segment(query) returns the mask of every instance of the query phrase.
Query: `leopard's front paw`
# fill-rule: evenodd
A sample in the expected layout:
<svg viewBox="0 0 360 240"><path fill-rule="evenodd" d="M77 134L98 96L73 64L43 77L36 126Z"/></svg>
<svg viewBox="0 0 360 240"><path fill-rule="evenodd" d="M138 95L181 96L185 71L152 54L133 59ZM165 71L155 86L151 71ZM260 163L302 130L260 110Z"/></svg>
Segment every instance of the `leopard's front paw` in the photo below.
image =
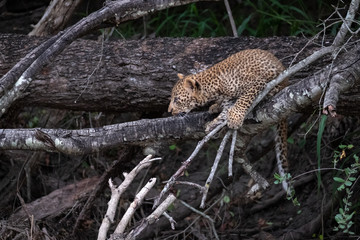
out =
<svg viewBox="0 0 360 240"><path fill-rule="evenodd" d="M225 121L226 119L226 114L222 113L219 116L212 121L207 124L206 125L205 132L208 133L214 129L219 125Z"/></svg>
<svg viewBox="0 0 360 240"><path fill-rule="evenodd" d="M212 105L209 107L209 108L208 112L212 114L213 113L220 113L222 109L220 104L216 103Z"/></svg>
<svg viewBox="0 0 360 240"><path fill-rule="evenodd" d="M228 127L232 129L238 129L242 126L244 118L243 114L240 113L235 110L233 109L235 108L230 108L227 115L227 123Z"/></svg>

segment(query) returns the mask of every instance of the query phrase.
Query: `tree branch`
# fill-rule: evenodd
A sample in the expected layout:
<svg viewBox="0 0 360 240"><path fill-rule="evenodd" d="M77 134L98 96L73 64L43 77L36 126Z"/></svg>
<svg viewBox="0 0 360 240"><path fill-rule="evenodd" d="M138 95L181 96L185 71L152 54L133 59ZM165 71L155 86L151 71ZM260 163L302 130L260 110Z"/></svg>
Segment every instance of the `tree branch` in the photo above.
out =
<svg viewBox="0 0 360 240"><path fill-rule="evenodd" d="M92 128L76 130L54 129L4 129L0 130L0 149L10 150L11 149L33 150L56 151L72 155L81 155L87 153L93 153L106 148L118 146L120 144L136 144L140 145L155 141L184 138L198 138L204 135L204 124L211 119L210 115L206 113L198 113L194 114L190 114L185 117L173 117L157 119L147 119L119 124L109 125L99 128Z"/></svg>

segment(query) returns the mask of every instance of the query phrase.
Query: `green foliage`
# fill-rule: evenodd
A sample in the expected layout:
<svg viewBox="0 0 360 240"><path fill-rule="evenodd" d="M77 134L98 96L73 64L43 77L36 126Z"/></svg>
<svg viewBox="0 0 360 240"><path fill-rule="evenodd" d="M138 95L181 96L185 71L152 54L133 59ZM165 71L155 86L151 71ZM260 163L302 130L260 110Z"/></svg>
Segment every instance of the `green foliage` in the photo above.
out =
<svg viewBox="0 0 360 240"><path fill-rule="evenodd" d="M339 225L333 228L334 231L341 231L344 233L353 235L355 233L349 230L353 224L352 218L355 213L356 212L351 210L352 204L350 200L352 196L353 192L351 188L356 181L357 180L354 176L358 174L360 169L359 157L355 154L353 154L354 163L351 164L350 167L346 167L343 171L345 176L341 177L337 176L333 177L334 181L339 184L336 191L340 192L345 191L345 196L342 200L342 206L339 208L339 212L335 216L335 220L337 223ZM346 157L346 151L351 149L355 146L351 145L340 145L339 147L341 151L335 151L333 163L336 168L337 163L342 160Z"/></svg>
<svg viewBox="0 0 360 240"><path fill-rule="evenodd" d="M227 195L226 194L223 198L223 202L227 204L230 203L230 197Z"/></svg>
<svg viewBox="0 0 360 240"><path fill-rule="evenodd" d="M186 9L183 11L179 11L176 9L167 9L158 13L158 14L152 17L151 21L149 21L148 26L151 29L153 25L155 29L156 36L164 36L179 37L183 36L194 37L209 37L222 36L227 35L225 26L221 23L213 10L206 8L198 8L196 4L193 3L186 6Z"/></svg>
<svg viewBox="0 0 360 240"><path fill-rule="evenodd" d="M249 7L254 11L243 21L248 23L251 17L255 24L248 24L247 27L242 27L239 32L245 28L251 35L261 37L277 35L292 35L294 36L302 34L307 35L314 35L319 31L316 27L317 23L310 14L306 6L302 0L289 1L269 0L270 1L260 0L256 1L250 0L245 0L244 5Z"/></svg>
<svg viewBox="0 0 360 240"><path fill-rule="evenodd" d="M262 37L278 35L304 35L311 36L319 32L319 19L328 14L333 10L327 1L320 0L315 3L305 0L294 0L290 1L276 0L246 0L240 3L230 1L232 11L238 34L251 36ZM140 37L144 35L144 28L148 34L154 33L158 37L207 37L232 36L232 33L227 12L223 3L219 2L213 3L206 3L200 2L178 7L166 9L155 13L144 20L140 19L120 24L115 33L123 38Z"/></svg>
<svg viewBox="0 0 360 240"><path fill-rule="evenodd" d="M319 127L317 137L317 150L316 148L317 153L317 157L318 167L319 171L317 173L318 191L320 191L321 181L321 175L320 171L321 165L321 142L324 130L326 125L327 115L322 115L321 118L319 125Z"/></svg>
<svg viewBox="0 0 360 240"><path fill-rule="evenodd" d="M171 145L169 146L169 150L173 151L177 149L177 148L176 144Z"/></svg>
<svg viewBox="0 0 360 240"><path fill-rule="evenodd" d="M35 116L29 120L28 123L28 127L30 128L34 128L38 126L39 121L39 117Z"/></svg>
<svg viewBox="0 0 360 240"><path fill-rule="evenodd" d="M296 196L295 198L295 190L293 186L293 183L292 178L290 173L286 173L283 177L279 174L275 172L274 177L275 179L274 184L280 184L285 181L288 183L288 189L287 196L287 200L291 200L294 206L298 206L299 207L301 205L297 198ZM297 213L301 213L300 209Z"/></svg>
<svg viewBox="0 0 360 240"><path fill-rule="evenodd" d="M318 234L313 234L312 236L313 238L317 238L321 240L325 239L323 238L325 237L321 234L317 235Z"/></svg>

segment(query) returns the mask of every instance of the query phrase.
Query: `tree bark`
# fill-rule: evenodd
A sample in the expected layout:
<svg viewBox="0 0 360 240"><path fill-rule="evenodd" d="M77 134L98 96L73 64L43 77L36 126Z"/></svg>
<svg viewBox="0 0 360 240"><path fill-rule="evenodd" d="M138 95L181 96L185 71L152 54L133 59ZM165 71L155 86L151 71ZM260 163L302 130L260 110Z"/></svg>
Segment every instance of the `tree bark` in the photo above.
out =
<svg viewBox="0 0 360 240"><path fill-rule="evenodd" d="M60 129L3 129L0 133L0 149L25 149L38 150L57 151L69 154L81 154L95 152L118 144L131 143L139 144L151 141L157 141L165 139L190 137L195 138L203 135L204 125L210 119L208 114L189 114L184 117L176 117L146 120L146 119L128 123L111 125L95 129L66 130ZM306 78L301 81L286 88L263 105L258 106L249 117L261 122L261 124L244 125L240 130L242 136L255 134L276 123L281 119L290 116L293 112L300 111L318 100L327 87L329 79L347 79L336 92L339 94L343 91L359 85L360 79L360 47L356 46L353 50L343 54L338 60L312 76ZM337 95L332 98L337 99ZM336 100L333 105L336 106Z"/></svg>
<svg viewBox="0 0 360 240"><path fill-rule="evenodd" d="M199 113L195 114L191 114L186 117L175 117L156 119L145 119L133 122L129 122L120 124L108 125L101 128L91 128L75 130L59 129L0 129L0 149L13 150L17 149L30 150L56 151L71 155L80 155L88 153L92 153L122 144L127 144L146 145L150 142L173 139L197 139L204 135L204 126L211 118L209 114L205 113Z"/></svg>
<svg viewBox="0 0 360 240"><path fill-rule="evenodd" d="M69 20L77 6L81 3L81 0L53 0L48 7L40 21L35 25L33 30L28 35L35 36L48 36L53 35L57 33L63 29Z"/></svg>
<svg viewBox="0 0 360 240"><path fill-rule="evenodd" d="M191 74L214 64L234 53L247 48L262 48L272 52L281 59L285 66L289 65L295 54L301 50L308 40L304 38L284 37L276 37L261 39L256 39L247 37L233 38L222 38L200 39L183 38L177 39L165 38L135 41L109 41L104 43L90 40L77 40L38 74L26 91L26 97L18 101L16 106L40 106L75 110L128 112L133 111L161 112L166 111L172 87L177 80L177 73ZM0 75L4 74L33 48L47 39L16 35L2 34L0 38L0 48L3 55L0 59ZM291 78L291 82L296 82L307 76L312 74L330 61L329 57L308 68ZM309 45L296 60L300 60L320 47L314 43Z"/></svg>

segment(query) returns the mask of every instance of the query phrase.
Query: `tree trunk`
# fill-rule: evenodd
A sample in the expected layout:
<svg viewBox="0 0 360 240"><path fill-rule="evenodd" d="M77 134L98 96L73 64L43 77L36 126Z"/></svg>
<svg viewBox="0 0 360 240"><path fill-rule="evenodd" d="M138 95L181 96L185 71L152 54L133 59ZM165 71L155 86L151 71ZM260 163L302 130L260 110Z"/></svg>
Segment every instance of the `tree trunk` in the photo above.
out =
<svg viewBox="0 0 360 240"><path fill-rule="evenodd" d="M48 36L53 35L57 33L63 29L69 20L77 6L81 3L81 0L68 1L64 0L53 0L48 7L40 21L35 25L33 30L28 35L35 36Z"/></svg>
<svg viewBox="0 0 360 240"><path fill-rule="evenodd" d="M171 88L177 80L177 73L189 74L201 70L218 62L232 54L246 48L261 48L273 52L287 67L293 59L293 56L302 49L308 40L303 38L285 37L277 37L258 39L245 37L239 38L228 38L195 39L187 38L174 39L166 38L136 41L113 41L103 42L87 40L78 40L73 43L52 63L45 67L27 89L26 97L18 101L16 106L40 106L75 110L128 112L130 111L165 112L169 101ZM0 75L4 74L33 48L46 39L10 34L1 34L0 39L0 47L2 54L0 61ZM312 74L330 61L329 57L308 68L291 78L291 82L296 82L304 77ZM319 47L315 44L311 44L298 56L297 61L310 54Z"/></svg>

